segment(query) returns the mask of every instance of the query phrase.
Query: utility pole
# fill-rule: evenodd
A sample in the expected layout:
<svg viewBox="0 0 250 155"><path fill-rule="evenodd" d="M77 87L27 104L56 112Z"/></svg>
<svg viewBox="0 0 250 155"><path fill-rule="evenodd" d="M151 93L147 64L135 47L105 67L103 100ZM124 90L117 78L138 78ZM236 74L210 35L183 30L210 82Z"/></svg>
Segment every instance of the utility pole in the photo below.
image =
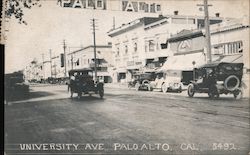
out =
<svg viewBox="0 0 250 155"><path fill-rule="evenodd" d="M71 54L71 66L72 68L71 69L73 70L73 54Z"/></svg>
<svg viewBox="0 0 250 155"><path fill-rule="evenodd" d="M45 74L44 61L44 53L42 53L42 64L43 76L44 81L45 79Z"/></svg>
<svg viewBox="0 0 250 155"><path fill-rule="evenodd" d="M52 52L50 48L49 52L50 56L50 66L51 76L52 78Z"/></svg>
<svg viewBox="0 0 250 155"><path fill-rule="evenodd" d="M211 63L212 61L211 47L211 43L210 28L210 23L209 19L208 6L212 6L213 5L208 5L207 0L204 0L204 4L202 5L196 5L199 6L204 6L205 22L205 33L206 31L205 36L206 40L207 56L207 63Z"/></svg>
<svg viewBox="0 0 250 155"><path fill-rule="evenodd" d="M97 69L96 54L96 44L95 31L96 27L95 23L95 19L93 17L92 21L93 31L93 36L94 50L94 65L95 77L95 81L97 81Z"/></svg>
<svg viewBox="0 0 250 155"><path fill-rule="evenodd" d="M65 71L64 75L66 78L67 74L66 63L66 44L65 40L63 40L63 44L64 54L64 67Z"/></svg>

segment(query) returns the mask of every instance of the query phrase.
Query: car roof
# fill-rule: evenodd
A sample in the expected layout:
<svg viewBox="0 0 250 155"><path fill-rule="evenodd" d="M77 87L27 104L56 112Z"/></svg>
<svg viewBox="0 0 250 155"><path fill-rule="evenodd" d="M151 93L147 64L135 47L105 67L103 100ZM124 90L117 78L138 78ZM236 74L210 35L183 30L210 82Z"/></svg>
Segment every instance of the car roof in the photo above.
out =
<svg viewBox="0 0 250 155"><path fill-rule="evenodd" d="M220 62L211 62L213 63L208 63L204 65L197 67L200 68L209 68L216 67L220 65L228 64L231 65L229 64L239 65L243 65L243 63L234 63Z"/></svg>

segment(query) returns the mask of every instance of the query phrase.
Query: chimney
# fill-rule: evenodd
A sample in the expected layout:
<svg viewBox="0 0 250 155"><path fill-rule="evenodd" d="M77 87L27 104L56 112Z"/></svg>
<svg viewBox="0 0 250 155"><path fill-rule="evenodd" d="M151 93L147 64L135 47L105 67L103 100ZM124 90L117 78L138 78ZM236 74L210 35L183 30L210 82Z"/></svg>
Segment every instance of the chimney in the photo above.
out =
<svg viewBox="0 0 250 155"><path fill-rule="evenodd" d="M178 11L174 11L174 15L178 15Z"/></svg>
<svg viewBox="0 0 250 155"><path fill-rule="evenodd" d="M218 17L220 16L220 13L216 13L215 16Z"/></svg>

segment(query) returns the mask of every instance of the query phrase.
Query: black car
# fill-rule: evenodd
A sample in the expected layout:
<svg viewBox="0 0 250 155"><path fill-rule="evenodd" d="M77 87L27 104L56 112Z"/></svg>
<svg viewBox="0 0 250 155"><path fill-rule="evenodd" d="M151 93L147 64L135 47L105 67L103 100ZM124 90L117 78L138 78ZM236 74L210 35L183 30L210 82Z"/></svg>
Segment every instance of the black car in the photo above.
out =
<svg viewBox="0 0 250 155"><path fill-rule="evenodd" d="M150 86L150 82L153 81L154 81L155 77L155 73L151 72L149 73L145 73L137 74L135 77L134 81L133 81L135 89L138 91L139 90L147 90L151 91L153 90Z"/></svg>
<svg viewBox="0 0 250 155"><path fill-rule="evenodd" d="M195 93L208 93L208 96L212 98L217 97L218 98L220 94L233 94L235 98L241 97L242 93L241 89L243 70L243 63L226 63L222 62L220 63L210 63L195 69L194 70L194 80L189 84L188 89L188 95L189 97L193 97Z"/></svg>
<svg viewBox="0 0 250 155"><path fill-rule="evenodd" d="M94 81L93 78L93 70L89 68L85 68L83 69L77 69L71 70L69 71L70 81L68 85L68 90L72 91L71 92L71 98L73 95L73 93L77 93L79 98L83 95L81 94L88 94L90 95L94 93L95 94L99 94L102 99L104 95L104 85L102 82Z"/></svg>

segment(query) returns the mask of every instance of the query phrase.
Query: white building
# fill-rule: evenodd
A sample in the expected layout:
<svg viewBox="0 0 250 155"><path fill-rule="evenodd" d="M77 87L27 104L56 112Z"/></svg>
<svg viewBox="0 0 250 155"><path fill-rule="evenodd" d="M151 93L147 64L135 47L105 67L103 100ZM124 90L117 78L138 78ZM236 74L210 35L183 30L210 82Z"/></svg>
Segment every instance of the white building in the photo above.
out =
<svg viewBox="0 0 250 155"><path fill-rule="evenodd" d="M123 25L115 29L109 30L108 34L112 39L112 47L114 54L114 59L115 71L117 75L115 82L123 81L127 81L131 79L132 75L135 71L141 70L145 70L154 68L162 66L168 56L172 55L171 51L168 46L167 48L166 39L172 36L171 35L181 31L181 30L186 29L192 30L204 26L204 21L203 17L191 16L184 16L178 15L178 12L175 12L175 15L162 16L156 17L148 17L140 18L129 23ZM211 23L218 23L222 21L222 18L218 17L210 18ZM165 45L164 50L162 47Z"/></svg>

